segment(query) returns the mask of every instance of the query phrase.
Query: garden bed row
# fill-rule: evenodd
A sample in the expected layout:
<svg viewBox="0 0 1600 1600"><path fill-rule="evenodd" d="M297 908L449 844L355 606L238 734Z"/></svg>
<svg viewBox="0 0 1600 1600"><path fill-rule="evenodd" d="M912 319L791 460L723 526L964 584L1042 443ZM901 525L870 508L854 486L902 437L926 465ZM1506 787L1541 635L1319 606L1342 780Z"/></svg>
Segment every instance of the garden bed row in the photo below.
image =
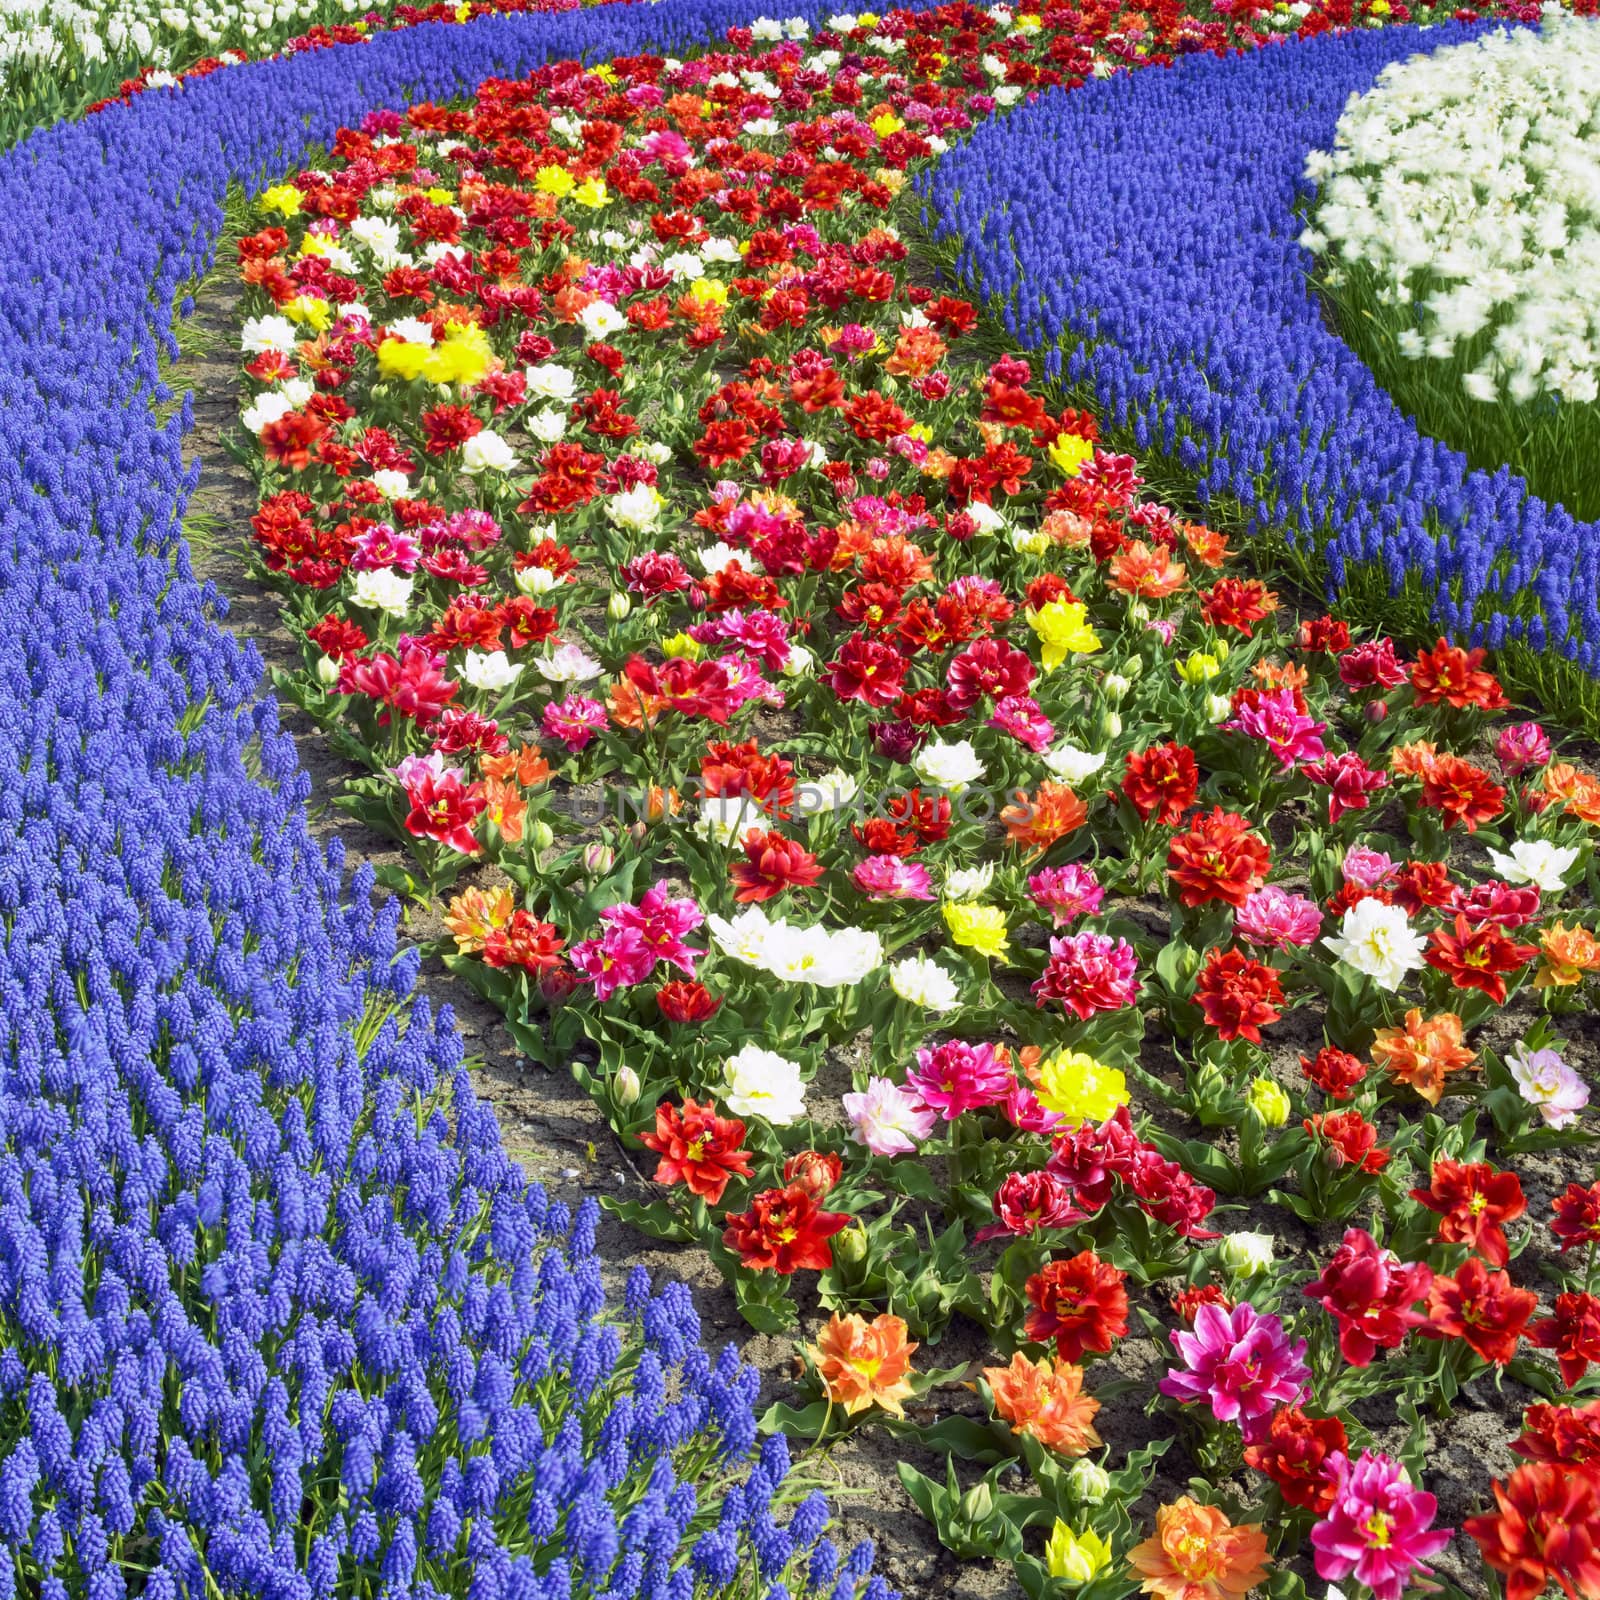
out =
<svg viewBox="0 0 1600 1600"><path fill-rule="evenodd" d="M396 34L359 48L239 69L118 111L115 141L86 126L48 130L0 160L0 396L4 715L0 735L8 846L0 862L6 1074L0 1089L0 1295L7 1330L0 1354L0 1586L26 1595L721 1593L756 1571L799 1592L887 1595L867 1552L832 1549L825 1505L789 1476L782 1440L756 1443L753 1372L705 1353L686 1291L637 1276L608 1308L594 1248L595 1208L555 1205L506 1158L492 1114L473 1096L450 1015L415 1001L417 954L396 948L397 906L373 907L370 873L352 879L306 825L306 779L259 688L260 658L217 626L221 597L194 579L180 530L194 478L180 455L189 407L163 421L170 308L215 247L227 184L283 163L376 104L455 90L496 66L592 49L620 55L723 27L737 12L681 6Z"/></svg>
<svg viewBox="0 0 1600 1600"><path fill-rule="evenodd" d="M1571 1408L1531 1411L1519 1470L1504 1453L1532 1396L1581 1402L1596 1307L1587 1263L1582 988L1597 963L1590 836L1600 785L1510 705L1479 651L1363 635L1335 617L1291 610L1220 529L1146 492L1140 468L918 259L909 173L985 122L1029 161L1033 112L1000 113L1059 82L1073 105L1120 55L1128 23L1087 38L1078 19L945 9L733 30L725 50L564 64L340 131L329 161L265 188L237 250L246 285L244 452L262 478L255 547L305 642L302 669L279 682L357 765L342 804L414 852L388 882L443 915L445 964L496 1004L527 1053L576 1072L629 1149L649 1152L662 1198L614 1207L626 1222L708 1252L756 1329L805 1326L809 1388L766 1424L824 1442L868 1421L974 1463L981 1480L901 1475L951 1550L1009 1558L1027 1591L1176 1592L1204 1566L1293 1593L1309 1571L1395 1596L1433 1560L1472 1584L1420 1483L1463 1442L1501 1464L1516 1511L1470 1525L1496 1563L1558 1475L1592 1493ZM1100 1469L1096 1410L1129 1394L1165 1423L1120 1432ZM929 1356L950 1326L980 1325L994 1355L947 1370ZM1114 1375L1122 1348L1150 1338L1172 1364L1155 1389ZM1134 59L1224 43L1174 11ZM1171 1438L1181 1445L1151 1542L1144 1493ZM937 1390L975 1381L990 1419L941 1414ZM1496 1442L1473 1418L1490 1381L1510 1399ZM1542 1568L1588 1584L1586 1545Z"/></svg>

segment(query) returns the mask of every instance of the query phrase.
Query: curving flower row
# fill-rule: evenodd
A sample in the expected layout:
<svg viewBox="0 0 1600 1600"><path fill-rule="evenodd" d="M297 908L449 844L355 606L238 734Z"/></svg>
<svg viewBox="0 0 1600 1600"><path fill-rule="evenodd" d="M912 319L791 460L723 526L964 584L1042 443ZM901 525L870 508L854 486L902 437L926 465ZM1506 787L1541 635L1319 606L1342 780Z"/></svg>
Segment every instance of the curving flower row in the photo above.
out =
<svg viewBox="0 0 1600 1600"><path fill-rule="evenodd" d="M974 304L930 283L906 230L917 167L1044 87L1074 88L995 123L1015 129L1124 59L1226 48L1227 33L1174 11L1131 53L1132 16L980 12L959 3L916 12L756 22L710 50L564 62L340 129L330 163L261 190L256 229L240 240L242 409L263 489L252 548L305 640L304 669L281 683L363 767L342 803L413 849L405 888L441 908L446 964L496 1002L527 1053L572 1069L608 1114L660 1197L615 1206L634 1225L708 1250L757 1328L795 1327L797 1283L828 1313L803 1347L808 1405L774 1407L767 1425L826 1442L870 1420L986 1469L975 1483L901 1475L952 1551L1009 1558L1029 1593L1236 1595L1295 1565L1390 1600L1458 1553L1428 1491L1422 1417L1508 1370L1543 1396L1468 1541L1529 1597L1551 1580L1594 1594L1600 1554L1544 1503L1555 1481L1574 1507L1600 1494L1584 1397L1599 1324L1586 1052L1557 1035L1600 971L1591 889L1600 782L1512 709L1483 652L1440 640L1417 653L1288 606L1215 529L1146 493L1140 466L985 329ZM1105 1367L1145 1334L1171 1355L1150 1395L1154 1444L1100 1456ZM1170 1497L1143 1538L1132 1513L1175 1437L1210 1489ZM925 1359L958 1314L986 1329L993 1363L944 1373ZM1533 1209L1517 1166L1543 1151L1567 1187ZM1226 1232L1227 1209L1262 1196L1274 1231ZM963 1376L984 1402L978 1417L940 1404Z"/></svg>
<svg viewBox="0 0 1600 1600"><path fill-rule="evenodd" d="M1594 718L1593 676L1600 670L1600 540L1564 508L1537 500L1510 471L1473 471L1454 449L1422 434L1333 330L1306 280L1314 264L1299 242L1307 154L1329 146L1349 96L1366 91L1384 68L1424 49L1475 38L1473 29L1385 29L1305 41L1304 47L1182 62L1172 73L1130 74L1070 96L1045 98L1005 124L989 127L927 174L922 191L963 272L1004 303L1006 328L1026 345L1047 347L1046 369L1083 385L1141 444L1199 475L1208 503L1238 503L1259 532L1288 543L1294 561L1370 612L1399 598L1415 627L1433 626L1498 650L1521 684L1546 685L1581 718Z"/></svg>
<svg viewBox="0 0 1600 1600"><path fill-rule="evenodd" d="M16 142L33 130L71 116L95 113L150 90L173 89L247 61L365 42L376 33L426 23L461 23L488 16L576 9L581 0L461 0L365 9L351 0L196 0L182 8L146 0L119 0L94 6L75 0L17 0L0 20L0 147Z"/></svg>
<svg viewBox="0 0 1600 1600"><path fill-rule="evenodd" d="M395 950L396 906L372 909L370 872L350 878L307 828L304 775L259 688L260 660L216 625L221 599L190 572L180 524L194 474L181 457L183 415L157 418L165 310L216 245L226 188L417 85L441 93L495 65L595 49L623 55L723 26L737 13L713 5L499 21L426 39L420 32L237 71L264 92L243 97L212 79L126 109L113 144L83 126L46 130L0 161L0 610L0 786L5 794L0 876L0 1592L32 1596L584 1596L821 1595L889 1600L868 1548L835 1550L824 1502L790 1474L782 1440L757 1441L754 1371L705 1353L687 1291L633 1277L619 1306L608 1308L593 1247L595 1212L557 1205L505 1158L492 1114L473 1098L451 1017L416 998L417 952Z"/></svg>
<svg viewBox="0 0 1600 1600"><path fill-rule="evenodd" d="M195 53L175 46L165 65L146 64L118 84L116 93L88 103L86 113L97 112L153 89L170 89L253 59L266 59L344 45L362 45L378 31L401 29L429 23L458 25L492 16L554 13L578 8L582 0L467 0L452 5L445 0L426 6L399 4L389 12L369 10L356 17L356 0L338 0L343 17L317 23L253 57L243 48L184 58ZM125 30L125 43L132 44L140 55L148 56L151 48L148 32ZM202 36L215 47L223 37L214 27ZM259 30L271 44L271 31L266 18ZM88 40L80 37L75 43L84 51Z"/></svg>

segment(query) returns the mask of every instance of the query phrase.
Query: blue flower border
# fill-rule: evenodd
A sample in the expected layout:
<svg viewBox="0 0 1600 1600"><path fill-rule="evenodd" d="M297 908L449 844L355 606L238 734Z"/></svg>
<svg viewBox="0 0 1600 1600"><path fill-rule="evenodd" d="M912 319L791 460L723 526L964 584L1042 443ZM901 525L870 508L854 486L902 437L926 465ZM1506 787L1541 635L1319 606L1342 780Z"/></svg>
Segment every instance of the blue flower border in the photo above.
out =
<svg viewBox="0 0 1600 1600"><path fill-rule="evenodd" d="M889 1600L867 1545L841 1558L825 1540L826 1504L813 1495L781 1526L773 1517L788 1458L781 1437L754 1451L757 1375L733 1356L708 1360L688 1291L634 1276L623 1308L644 1341L626 1373L593 1253L594 1211L554 1204L504 1157L492 1111L473 1097L450 1013L416 997L417 952L396 950L396 904L373 909L369 869L346 880L340 848L321 849L306 823L307 779L261 685L260 656L217 625L226 603L192 574L181 522L199 473L181 459L191 406L159 423L174 296L212 260L231 179L257 189L372 108L447 97L553 59L682 50L750 19L750 0L676 0L408 29L354 45L246 65L34 134L0 158L0 1311L0 1600L41 1575L43 1600L122 1600L132 1537L150 1600L223 1592L331 1600L358 1567L393 1596L430 1600L418 1560L466 1536L472 1600L555 1600L579 1592L683 1600L749 1557L770 1578L801 1557L810 1592ZM551 1443L515 1390L556 1372L574 1408L621 1376L596 1443L571 1424ZM526 1519L535 1540L561 1527L568 1552L542 1573L496 1542L492 1514L535 1479ZM693 1437L721 1468L754 1460L716 1509L674 1479L668 1453ZM301 1549L302 1470L336 1461L348 1509ZM649 1489L617 1520L603 1494L640 1469ZM446 1431L443 1479L424 1484L417 1461ZM784 15L825 16L823 0L785 0Z"/></svg>
<svg viewBox="0 0 1600 1600"><path fill-rule="evenodd" d="M1534 497L1512 471L1473 471L1460 453L1422 435L1327 324L1306 279L1313 263L1298 243L1297 204L1312 192L1301 174L1308 151L1330 147L1340 112L1388 63L1478 36L1487 28L1452 24L1430 29L1406 26L1291 42L1228 58L1198 56L1046 97L987 124L918 180L936 235L958 245L962 274L1005 303L1005 324L1024 345L1048 348L1051 374L1088 384L1110 417L1199 477L1202 498L1234 498L1257 524L1325 563L1330 595L1346 590L1361 568L1382 574L1392 595L1416 585L1439 629L1494 648L1520 648L1600 675L1600 529Z"/></svg>

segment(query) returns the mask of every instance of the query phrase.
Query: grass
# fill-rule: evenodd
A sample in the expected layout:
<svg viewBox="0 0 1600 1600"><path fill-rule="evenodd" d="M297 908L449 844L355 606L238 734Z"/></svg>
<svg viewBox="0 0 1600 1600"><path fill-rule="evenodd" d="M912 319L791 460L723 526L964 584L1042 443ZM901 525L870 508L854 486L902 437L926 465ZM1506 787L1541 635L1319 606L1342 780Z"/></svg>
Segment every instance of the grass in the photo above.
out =
<svg viewBox="0 0 1600 1600"><path fill-rule="evenodd" d="M289 40L316 26L348 24L364 13L347 13L337 0L321 0L308 15L274 27L268 35L247 40L241 29L230 29L217 41L206 41L191 29L178 30L160 29L148 57L131 51L96 62L87 61L73 38L62 38L59 57L49 65L8 62L0 98L0 151L10 148L38 129L83 116L91 104L117 96L122 82L136 76L146 66L155 65L180 74L200 61L232 50L253 59L276 52Z"/></svg>

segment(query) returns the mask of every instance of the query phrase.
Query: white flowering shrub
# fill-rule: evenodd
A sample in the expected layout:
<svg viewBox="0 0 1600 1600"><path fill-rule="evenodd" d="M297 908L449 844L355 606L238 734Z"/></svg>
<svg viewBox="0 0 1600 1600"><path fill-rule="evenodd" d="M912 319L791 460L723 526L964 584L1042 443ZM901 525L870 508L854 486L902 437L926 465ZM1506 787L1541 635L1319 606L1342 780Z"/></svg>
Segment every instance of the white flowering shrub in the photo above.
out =
<svg viewBox="0 0 1600 1600"><path fill-rule="evenodd" d="M1507 30L1386 67L1369 93L1352 99L1339 123L1333 150L1312 152L1304 170L1318 188L1301 244L1322 259L1320 281L1340 313L1342 330L1376 367L1390 390L1427 430L1464 449L1481 466L1510 462L1544 495L1588 516L1600 511L1600 56L1600 22L1547 7L1543 28Z"/></svg>

